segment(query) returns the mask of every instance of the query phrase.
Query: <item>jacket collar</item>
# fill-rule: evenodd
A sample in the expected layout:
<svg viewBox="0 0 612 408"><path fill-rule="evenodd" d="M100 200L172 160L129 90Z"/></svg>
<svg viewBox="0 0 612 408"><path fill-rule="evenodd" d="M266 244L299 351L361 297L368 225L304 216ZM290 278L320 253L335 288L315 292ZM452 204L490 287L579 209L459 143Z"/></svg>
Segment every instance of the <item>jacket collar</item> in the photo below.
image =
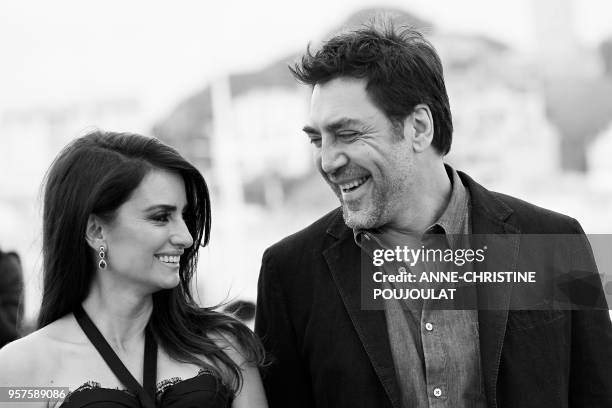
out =
<svg viewBox="0 0 612 408"><path fill-rule="evenodd" d="M374 369L380 380L393 407L400 408L400 394L388 339L386 320L383 311L363 310L361 306L361 253L354 241L352 230L344 224L341 211L339 209L326 232L336 239L323 253L347 311ZM516 268L519 247L518 228L508 221L514 211L487 190L464 173L458 172L461 180L470 192L472 231L475 237L487 234L487 240L500 240L492 246L502 252L495 253L496 259L508 260L508 268ZM479 332L481 351L481 361L487 398L491 407L496 407L496 387L502 348L507 320L511 289L497 286L492 289L478 290L479 303L494 300L496 310L479 310Z"/></svg>
<svg viewBox="0 0 612 408"><path fill-rule="evenodd" d="M494 268L498 270L512 271L517 270L520 242L520 228L511 221L513 210L495 196L464 173L459 172L460 177L470 192L472 200L472 234L474 247L479 248L484 245L488 245L487 259L496 259ZM490 407L497 407L496 390L500 361L507 323L511 292L511 285L493 285L485 288L481 285L477 287L479 308L478 316L479 324L479 334L481 354L481 364L484 380L487 399ZM482 270L496 270L486 268L486 262Z"/></svg>
<svg viewBox="0 0 612 408"><path fill-rule="evenodd" d="M513 211L511 208L497 198L488 190L476 182L469 176L461 171L457 171L460 179L470 192L472 210L472 215L476 214L489 221L482 225L476 224L476 227L491 227L490 223L503 227L495 229L504 233L506 230L505 221L512 215ZM342 215L342 211L338 209L335 216L327 229L327 233L339 240L348 228L344 222ZM514 226L508 224L509 230L508 232L517 233L518 229ZM473 232L476 233L484 233L482 232Z"/></svg>

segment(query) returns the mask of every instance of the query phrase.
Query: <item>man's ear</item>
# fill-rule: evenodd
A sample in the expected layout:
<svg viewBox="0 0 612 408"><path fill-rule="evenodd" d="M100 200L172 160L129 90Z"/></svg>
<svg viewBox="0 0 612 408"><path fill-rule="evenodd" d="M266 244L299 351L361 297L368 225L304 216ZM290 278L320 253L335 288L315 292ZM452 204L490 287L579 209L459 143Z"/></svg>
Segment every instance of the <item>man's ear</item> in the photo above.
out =
<svg viewBox="0 0 612 408"><path fill-rule="evenodd" d="M85 237L88 244L92 248L97 251L99 250L100 246L105 245L104 227L101 219L97 216L91 213L88 218Z"/></svg>
<svg viewBox="0 0 612 408"><path fill-rule="evenodd" d="M427 149L432 144L434 133L433 118L429 107L424 104L418 104L414 109L412 113L405 119L404 129L410 129L413 148L416 152L421 152Z"/></svg>

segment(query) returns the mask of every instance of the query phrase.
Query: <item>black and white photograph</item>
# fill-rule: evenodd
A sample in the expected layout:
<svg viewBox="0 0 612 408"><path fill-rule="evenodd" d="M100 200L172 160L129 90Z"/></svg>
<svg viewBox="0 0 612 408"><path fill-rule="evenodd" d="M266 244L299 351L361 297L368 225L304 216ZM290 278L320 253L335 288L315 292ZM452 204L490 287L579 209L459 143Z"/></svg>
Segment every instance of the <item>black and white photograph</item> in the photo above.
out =
<svg viewBox="0 0 612 408"><path fill-rule="evenodd" d="M76 1L5 0L0 7L0 407L421 408L611 408L612 401L612 4L607 0L423 0L261 1Z"/></svg>

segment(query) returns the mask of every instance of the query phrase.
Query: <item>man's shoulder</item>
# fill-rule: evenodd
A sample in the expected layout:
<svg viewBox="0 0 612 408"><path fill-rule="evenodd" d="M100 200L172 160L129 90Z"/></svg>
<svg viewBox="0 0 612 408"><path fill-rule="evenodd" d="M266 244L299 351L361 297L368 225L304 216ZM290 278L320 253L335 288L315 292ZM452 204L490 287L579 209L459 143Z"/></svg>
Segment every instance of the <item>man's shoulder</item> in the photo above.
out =
<svg viewBox="0 0 612 408"><path fill-rule="evenodd" d="M319 270L323 257L323 252L338 238L338 232L350 231L343 222L341 209L337 208L317 220L310 225L299 231L286 237L269 247L264 253L262 259L262 267L260 277L260 284L266 285L272 283L279 284L283 282L293 287L299 287L300 293L304 292L303 283L310 282L313 271Z"/></svg>
<svg viewBox="0 0 612 408"><path fill-rule="evenodd" d="M582 230L577 220L569 216L534 204L507 194L496 192L491 192L496 198L508 206L513 211L509 219L519 227L522 233L545 234L569 234L583 231Z"/></svg>
<svg viewBox="0 0 612 408"><path fill-rule="evenodd" d="M332 237L328 232L332 226L342 223L342 212L340 207L338 207L318 219L308 226L286 237L274 244L268 249L273 250L286 250L304 246L315 242L320 243L324 237L328 235Z"/></svg>
<svg viewBox="0 0 612 408"><path fill-rule="evenodd" d="M504 221L515 226L520 232L532 234L570 234L583 231L579 224L574 218L542 207L510 195L488 190L464 173L460 172L460 177L470 192L472 207L472 213L505 219Z"/></svg>
<svg viewBox="0 0 612 408"><path fill-rule="evenodd" d="M290 235L282 239L268 248L266 254L290 255L296 252L303 252L305 248L313 249L314 248L322 248L327 238L334 239L334 232L332 227L340 225L340 229L348 229L343 223L341 210L339 207L331 211L301 230Z"/></svg>

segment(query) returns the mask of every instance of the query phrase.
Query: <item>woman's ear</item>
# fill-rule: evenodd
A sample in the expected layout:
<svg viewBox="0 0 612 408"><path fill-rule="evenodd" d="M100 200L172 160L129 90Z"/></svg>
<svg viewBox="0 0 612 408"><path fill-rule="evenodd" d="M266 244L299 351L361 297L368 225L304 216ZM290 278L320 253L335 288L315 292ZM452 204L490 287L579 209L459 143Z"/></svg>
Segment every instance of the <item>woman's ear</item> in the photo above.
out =
<svg viewBox="0 0 612 408"><path fill-rule="evenodd" d="M97 251L99 250L100 246L105 245L105 229L103 225L102 220L97 216L91 213L88 218L86 230L85 238L87 242L90 247Z"/></svg>

